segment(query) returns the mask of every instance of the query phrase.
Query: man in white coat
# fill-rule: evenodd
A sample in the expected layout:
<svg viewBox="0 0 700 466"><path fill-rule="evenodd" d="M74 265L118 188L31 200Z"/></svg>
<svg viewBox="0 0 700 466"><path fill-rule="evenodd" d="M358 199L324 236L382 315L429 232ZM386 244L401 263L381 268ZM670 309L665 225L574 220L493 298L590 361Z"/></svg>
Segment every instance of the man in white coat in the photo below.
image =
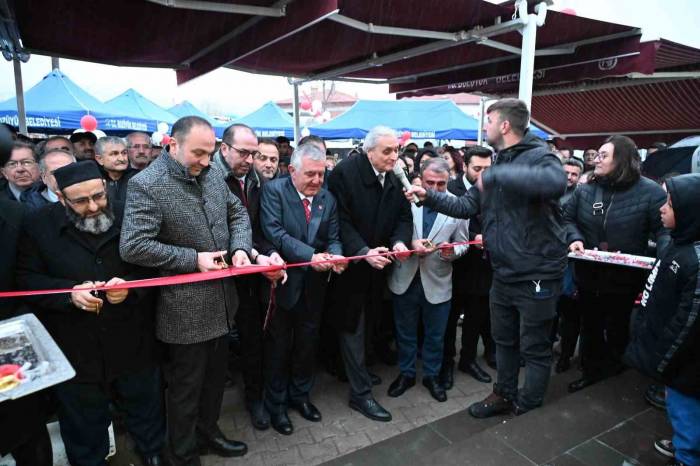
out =
<svg viewBox="0 0 700 466"><path fill-rule="evenodd" d="M399 358L400 374L389 387L388 396L398 397L415 384L416 376L417 334L418 321L422 318L424 336L422 352L423 368L423 384L437 401L443 402L447 400L446 392L439 382L438 377L442 362L444 335L450 311L450 303L452 295L452 261L466 253L468 245L445 246L450 243L468 242L468 220L451 218L426 207L418 207L412 203L413 224L414 229L411 249L416 251L410 259L394 266L389 281L389 287L393 295L394 312ZM433 158L426 161L421 169L423 187L446 193L450 174L448 163L443 158Z"/></svg>

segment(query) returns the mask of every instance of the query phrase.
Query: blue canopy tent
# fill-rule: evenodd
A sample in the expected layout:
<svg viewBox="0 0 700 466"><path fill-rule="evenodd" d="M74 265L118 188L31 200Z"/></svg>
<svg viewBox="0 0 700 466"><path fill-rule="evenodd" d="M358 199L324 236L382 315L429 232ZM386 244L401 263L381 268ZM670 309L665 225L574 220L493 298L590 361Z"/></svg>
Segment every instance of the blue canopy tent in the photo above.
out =
<svg viewBox="0 0 700 466"><path fill-rule="evenodd" d="M407 131L411 132L411 139L423 139L446 140L450 139L477 140L478 134L479 122L462 111L450 100L409 100L381 101L359 100L346 112L328 122L310 127L310 133L326 139L362 139L372 127L379 125L389 126L400 132ZM545 133L535 127L538 136L547 137Z"/></svg>
<svg viewBox="0 0 700 466"><path fill-rule="evenodd" d="M57 68L45 76L40 82L24 93L28 129L33 132L60 133L69 133L80 127L80 119L87 114L94 116L98 121L98 129L107 132L116 132L130 129L136 126L145 126L147 122L128 112L116 112L78 86ZM12 98L0 103L0 122L18 126L19 121L16 98Z"/></svg>
<svg viewBox="0 0 700 466"><path fill-rule="evenodd" d="M211 123L214 128L217 137L221 138L225 129L229 126L212 118L188 101L184 101L166 110L179 118L194 115L205 119Z"/></svg>
<svg viewBox="0 0 700 466"><path fill-rule="evenodd" d="M137 116L141 122L138 128L122 128L125 129L142 131L148 133L157 131L157 127L159 123L164 122L171 126L178 118L178 117L144 97L132 88L128 90L110 100L105 103L106 107L114 114L133 115Z"/></svg>
<svg viewBox="0 0 700 466"><path fill-rule="evenodd" d="M247 125L254 129L259 137L270 137L285 136L291 139L293 138L294 129L293 119L277 105L272 102L268 102L257 110L232 122L235 123L242 123Z"/></svg>

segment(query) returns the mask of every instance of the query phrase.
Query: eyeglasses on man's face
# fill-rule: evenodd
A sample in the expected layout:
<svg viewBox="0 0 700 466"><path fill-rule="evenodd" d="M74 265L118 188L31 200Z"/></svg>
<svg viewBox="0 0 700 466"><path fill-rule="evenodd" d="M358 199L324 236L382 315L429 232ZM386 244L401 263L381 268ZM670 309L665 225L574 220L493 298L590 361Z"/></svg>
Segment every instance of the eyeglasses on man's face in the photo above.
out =
<svg viewBox="0 0 700 466"><path fill-rule="evenodd" d="M107 194L106 191L101 191L96 193L95 193L90 196L81 197L76 199L65 198L69 203L76 207L80 208L87 207L91 201L97 204L106 199Z"/></svg>
<svg viewBox="0 0 700 466"><path fill-rule="evenodd" d="M13 160L9 161L5 164L5 168L10 169L16 169L19 165L23 168L30 168L36 165L35 161L31 159L26 159L22 160L16 161Z"/></svg>

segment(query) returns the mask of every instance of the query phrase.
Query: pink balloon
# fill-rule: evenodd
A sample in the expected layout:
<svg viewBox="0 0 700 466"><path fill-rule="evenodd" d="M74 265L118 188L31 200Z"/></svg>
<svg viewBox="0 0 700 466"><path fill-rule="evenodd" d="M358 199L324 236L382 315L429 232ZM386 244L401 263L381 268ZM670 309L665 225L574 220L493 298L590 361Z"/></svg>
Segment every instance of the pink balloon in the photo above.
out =
<svg viewBox="0 0 700 466"><path fill-rule="evenodd" d="M81 128L87 131L94 131L97 127L98 123L95 117L91 115L84 115L80 120L80 124Z"/></svg>
<svg viewBox="0 0 700 466"><path fill-rule="evenodd" d="M310 102L308 101L302 101L300 104L300 108L303 110L308 111L312 106Z"/></svg>
<svg viewBox="0 0 700 466"><path fill-rule="evenodd" d="M565 8L561 10L561 14L562 13L570 15L575 16L577 15L576 11L572 8Z"/></svg>
<svg viewBox="0 0 700 466"><path fill-rule="evenodd" d="M166 134L164 134L161 140L161 145L164 146L168 144L169 144L170 138L170 136Z"/></svg>

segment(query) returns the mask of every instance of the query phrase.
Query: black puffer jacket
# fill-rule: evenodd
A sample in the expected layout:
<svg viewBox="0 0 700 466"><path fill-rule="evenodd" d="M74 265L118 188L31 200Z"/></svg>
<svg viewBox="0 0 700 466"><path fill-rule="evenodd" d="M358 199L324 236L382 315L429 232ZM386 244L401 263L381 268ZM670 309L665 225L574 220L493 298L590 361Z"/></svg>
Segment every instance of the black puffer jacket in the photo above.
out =
<svg viewBox="0 0 700 466"><path fill-rule="evenodd" d="M577 241L582 241L586 250L595 248L637 255L647 255L649 237L655 238L659 257L670 241L669 233L661 223L659 209L665 202L666 194L660 186L646 178L642 178L630 185L615 187L600 181L579 185L569 200L564 206L564 219L567 231L567 245ZM575 261L576 280L581 289L606 293L628 293L640 289L647 274L644 270L583 261ZM594 215L593 205L597 200L598 189L602 192L602 200L605 211L602 215ZM601 247L601 242L607 242L607 247Z"/></svg>
<svg viewBox="0 0 700 466"><path fill-rule="evenodd" d="M642 297L641 308L633 320L633 331L625 356L626 363L659 380L684 394L700 398L700 286L699 282L700 250L700 175L692 174L669 179L667 185L675 214L676 226L671 234L673 241L663 258L656 263L648 278Z"/></svg>
<svg viewBox="0 0 700 466"><path fill-rule="evenodd" d="M499 152L494 165L482 175L484 190L483 194L474 186L467 194L458 198L429 190L425 204L449 216L459 218L469 218L481 213L484 243L490 255L494 278L507 282L562 278L567 264L567 251L566 236L562 220L559 199L566 190L566 176L559 159L550 152L545 142L528 132L519 143Z"/></svg>

